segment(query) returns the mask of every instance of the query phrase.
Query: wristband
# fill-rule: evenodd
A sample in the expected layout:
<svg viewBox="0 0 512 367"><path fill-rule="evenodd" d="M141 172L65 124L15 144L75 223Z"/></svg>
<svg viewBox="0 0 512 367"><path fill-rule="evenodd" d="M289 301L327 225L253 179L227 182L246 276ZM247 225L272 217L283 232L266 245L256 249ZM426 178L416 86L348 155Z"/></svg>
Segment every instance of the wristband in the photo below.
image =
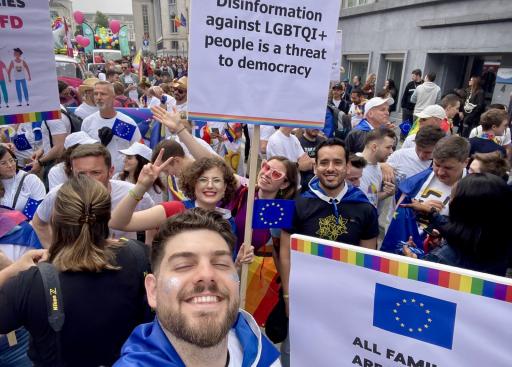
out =
<svg viewBox="0 0 512 367"><path fill-rule="evenodd" d="M179 135L180 133L186 129L186 128L184 125L182 128L175 133L175 135Z"/></svg>
<svg viewBox="0 0 512 367"><path fill-rule="evenodd" d="M131 197L136 201L138 202L142 200L143 196L138 197L134 191L131 188L128 192Z"/></svg>

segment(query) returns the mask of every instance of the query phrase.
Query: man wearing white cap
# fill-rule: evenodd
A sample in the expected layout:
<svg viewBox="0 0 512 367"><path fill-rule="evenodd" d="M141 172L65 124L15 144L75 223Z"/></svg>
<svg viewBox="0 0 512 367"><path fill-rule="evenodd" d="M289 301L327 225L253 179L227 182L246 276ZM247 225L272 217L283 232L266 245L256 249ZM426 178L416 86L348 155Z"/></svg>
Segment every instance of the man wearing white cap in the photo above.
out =
<svg viewBox="0 0 512 367"><path fill-rule="evenodd" d="M64 146L63 161L52 167L49 172L48 177L49 185L49 189L52 190L55 186L60 185L68 181L69 176L71 172L67 173L69 170L69 166L67 170L65 165L70 165L70 162L67 162L72 152L78 145L85 144L91 144L98 143L98 141L89 137L84 131L80 131L71 134L66 137L64 141Z"/></svg>
<svg viewBox="0 0 512 367"><path fill-rule="evenodd" d="M389 124L389 106L393 104L394 100L391 98L374 97L367 102L365 106L364 118L357 124L347 136L345 140L346 147L351 154L355 154L364 150L366 135L371 131Z"/></svg>
<svg viewBox="0 0 512 367"><path fill-rule="evenodd" d="M430 105L417 115L419 119L417 124L417 128L415 125L405 140L402 146L403 149L408 148L415 148L415 142L416 132L420 129L425 126L435 126L440 127L442 121L447 118L444 108L439 105Z"/></svg>

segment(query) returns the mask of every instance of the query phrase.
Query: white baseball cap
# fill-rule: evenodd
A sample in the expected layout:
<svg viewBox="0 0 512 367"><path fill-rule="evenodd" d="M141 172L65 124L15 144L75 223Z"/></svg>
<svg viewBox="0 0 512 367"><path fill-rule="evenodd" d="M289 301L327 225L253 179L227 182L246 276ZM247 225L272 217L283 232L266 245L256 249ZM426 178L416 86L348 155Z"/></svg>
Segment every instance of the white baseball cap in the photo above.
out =
<svg viewBox="0 0 512 367"><path fill-rule="evenodd" d="M388 98L374 97L366 102L364 109L365 109L364 115L365 119L369 110L375 107L381 106L382 104L387 103L388 106L392 105L394 102L393 98Z"/></svg>
<svg viewBox="0 0 512 367"><path fill-rule="evenodd" d="M131 156L138 155L144 158L149 161L151 161L153 151L150 148L143 144L137 142L133 144L127 149L121 150L118 151L121 153L125 155L129 155Z"/></svg>
<svg viewBox="0 0 512 367"><path fill-rule="evenodd" d="M64 141L64 148L67 149L77 144L93 144L98 143L98 141L90 137L86 132L82 131L77 131L79 132L72 133L67 136Z"/></svg>
<svg viewBox="0 0 512 367"><path fill-rule="evenodd" d="M442 120L447 118L447 116L445 110L439 105L431 105L426 107L423 111L417 114L418 117L423 119L432 117L437 118Z"/></svg>

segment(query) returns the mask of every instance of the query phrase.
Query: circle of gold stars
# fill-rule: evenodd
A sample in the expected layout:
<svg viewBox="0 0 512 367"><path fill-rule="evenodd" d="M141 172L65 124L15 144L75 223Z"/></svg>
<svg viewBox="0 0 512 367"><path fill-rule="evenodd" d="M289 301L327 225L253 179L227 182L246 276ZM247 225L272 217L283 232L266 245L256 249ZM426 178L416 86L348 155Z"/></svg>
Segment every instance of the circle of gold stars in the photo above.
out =
<svg viewBox="0 0 512 367"><path fill-rule="evenodd" d="M280 204L274 202L265 204L262 208L259 214L260 218L259 219L266 225L276 225L280 223L283 219L285 215L284 210L281 206ZM273 221L271 220L267 220L265 217L265 211L268 209L273 210L271 209L279 209L279 214L277 220Z"/></svg>
<svg viewBox="0 0 512 367"><path fill-rule="evenodd" d="M427 308L426 308L424 303L418 302L413 298L409 299L403 298L402 300L395 303L395 306L392 311L394 315L395 321L399 323L400 327L407 331L411 333L416 331L421 333L428 329L432 322L432 318L430 317L431 311ZM421 326L414 328L408 327L402 319L401 319L399 311L402 305L410 304L414 305L420 309L421 313L425 315L425 322Z"/></svg>

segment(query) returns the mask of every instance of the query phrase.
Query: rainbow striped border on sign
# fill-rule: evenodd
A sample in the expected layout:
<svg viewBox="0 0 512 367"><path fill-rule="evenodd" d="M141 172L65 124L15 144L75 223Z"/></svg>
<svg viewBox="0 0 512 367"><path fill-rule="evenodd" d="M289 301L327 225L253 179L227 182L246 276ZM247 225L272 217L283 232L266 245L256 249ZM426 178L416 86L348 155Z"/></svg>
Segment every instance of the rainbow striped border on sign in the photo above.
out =
<svg viewBox="0 0 512 367"><path fill-rule="evenodd" d="M278 126L303 127L306 128L323 128L325 121L314 121L292 120L278 119L258 117L254 117L230 115L210 114L207 113L193 112L188 111L188 118L191 120L209 121L226 122L226 123L233 122L237 122L251 124L273 125Z"/></svg>
<svg viewBox="0 0 512 367"><path fill-rule="evenodd" d="M466 293L495 299L512 303L512 286L493 282L475 277L464 275L454 273L393 260L373 255L327 245L323 244L319 244L306 240L292 238L291 243L291 249L296 251L337 261L373 270L407 279L414 280L439 286Z"/></svg>
<svg viewBox="0 0 512 367"><path fill-rule="evenodd" d="M21 123L34 122L38 121L60 119L61 117L60 109L55 111L33 112L20 114L6 115L0 116L0 125L20 124Z"/></svg>

